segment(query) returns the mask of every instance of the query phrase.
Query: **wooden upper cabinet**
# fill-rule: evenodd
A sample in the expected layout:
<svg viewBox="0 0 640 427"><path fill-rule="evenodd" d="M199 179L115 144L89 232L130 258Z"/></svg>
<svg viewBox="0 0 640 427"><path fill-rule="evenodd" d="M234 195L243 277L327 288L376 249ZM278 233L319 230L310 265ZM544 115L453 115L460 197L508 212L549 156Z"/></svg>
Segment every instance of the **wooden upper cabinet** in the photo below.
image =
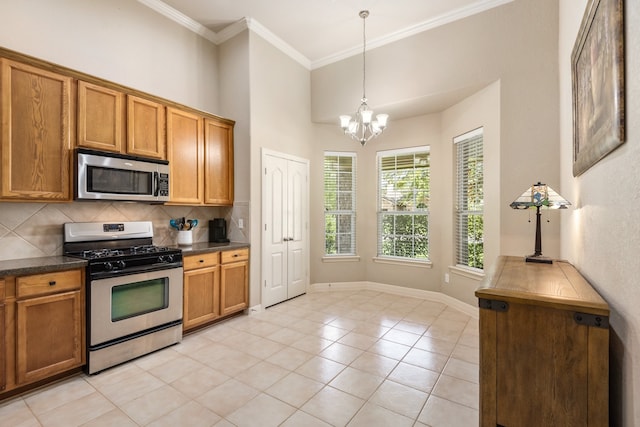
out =
<svg viewBox="0 0 640 427"><path fill-rule="evenodd" d="M127 151L129 154L166 160L166 136L165 132L166 120L165 105L132 95L127 95Z"/></svg>
<svg viewBox="0 0 640 427"><path fill-rule="evenodd" d="M233 124L217 120L205 118L204 122L205 130L204 134L205 152L205 190L204 203L214 205L232 205L234 198L234 175Z"/></svg>
<svg viewBox="0 0 640 427"><path fill-rule="evenodd" d="M78 81L78 127L77 146L82 147L119 153L123 152L125 135L125 116L124 93L82 81Z"/></svg>
<svg viewBox="0 0 640 427"><path fill-rule="evenodd" d="M0 197L6 199L56 201L71 201L70 160L72 121L71 78L31 66L6 59L0 59L0 112L1 182Z"/></svg>
<svg viewBox="0 0 640 427"><path fill-rule="evenodd" d="M203 149L202 117L196 114L172 108L167 108L167 150L170 169L170 202L181 204L203 204L203 172L204 168Z"/></svg>

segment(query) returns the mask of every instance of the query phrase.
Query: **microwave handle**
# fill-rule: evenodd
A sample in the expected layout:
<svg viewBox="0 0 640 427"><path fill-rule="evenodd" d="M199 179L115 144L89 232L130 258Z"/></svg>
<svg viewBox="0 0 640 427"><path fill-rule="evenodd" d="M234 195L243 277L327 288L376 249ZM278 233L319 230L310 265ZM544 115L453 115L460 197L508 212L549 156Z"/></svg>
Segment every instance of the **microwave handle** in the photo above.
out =
<svg viewBox="0 0 640 427"><path fill-rule="evenodd" d="M154 188L153 195L154 197L158 197L160 188L159 183L159 172L155 171L154 174Z"/></svg>

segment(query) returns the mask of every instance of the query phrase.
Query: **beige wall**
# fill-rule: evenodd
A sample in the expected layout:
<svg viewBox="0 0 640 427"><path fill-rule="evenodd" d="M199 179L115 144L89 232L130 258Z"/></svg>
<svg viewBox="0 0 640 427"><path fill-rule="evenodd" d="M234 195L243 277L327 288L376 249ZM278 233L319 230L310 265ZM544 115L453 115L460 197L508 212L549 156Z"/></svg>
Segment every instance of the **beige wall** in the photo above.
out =
<svg viewBox="0 0 640 427"><path fill-rule="evenodd" d="M117 0L106 2L93 2L66 0L51 2L30 0L18 2L0 1L0 46L45 60L177 102L218 114L218 47L135 1ZM177 238L168 225L169 218L186 216L199 219L202 223L195 231L195 241L208 241L207 220L223 216L231 223L236 209L155 206L135 203L79 203L57 204L0 202L0 260L57 255L62 254L62 224L66 222L113 220L119 221L150 220L154 221L155 244L176 244ZM230 229L235 240L249 241L239 230Z"/></svg>
<svg viewBox="0 0 640 427"><path fill-rule="evenodd" d="M501 212L500 205L500 164L501 130L500 113L500 82L495 82L483 90L443 112L442 117L442 136L444 175L449 178L443 180L443 217L441 258L440 279L449 274L449 282L442 281L442 292L453 297L472 305L477 303L474 293L482 277L467 269L455 268L456 262L454 240L455 220L454 216L456 187L456 149L452 138L482 126L483 132L484 177L484 243L485 269L490 268L497 256L501 254L500 241Z"/></svg>
<svg viewBox="0 0 640 427"><path fill-rule="evenodd" d="M374 111L404 111L400 106L406 104L416 105L434 95L470 87L489 87L499 81L499 86L482 95L469 96L447 112L423 115L409 119L391 115L388 129L382 137L372 141L362 150L344 137L337 128L337 116L355 109L362 86L353 82L361 78L361 57L355 57L312 71L312 119L330 124L317 126L315 159L325 148L358 151L359 185L373 186L376 177L372 172L373 152L384 147L398 147L427 144L432 146L432 197L430 232L433 268L416 274L415 267L402 267L368 263L376 243L369 238L375 227L375 193L373 189L358 194L359 199L366 198L368 205L358 204L359 213L358 228L358 251L364 254L359 261L338 265L321 263L322 243L319 232L312 239L312 282L333 282L350 277L429 290L441 290L469 303L474 303L474 282L458 277L451 286L443 284L444 274L452 263L452 163L451 138L479 124L486 124L490 132L489 173L491 188L487 191L486 210L491 213L487 237L488 251L485 266L490 267L498 254L522 256L533 252L535 224L529 224L527 215L509 208L509 204L533 183L542 180L555 187L559 187L558 130L558 34L557 29L558 3L554 0L514 2L367 52L367 96ZM551 217L551 222L543 226L543 250L546 256L557 257L560 252L560 216ZM311 208L312 212L321 209L321 201L316 199ZM320 184L311 182L316 192L321 190ZM321 176L317 168L313 175L317 180Z"/></svg>
<svg viewBox="0 0 640 427"><path fill-rule="evenodd" d="M308 70L270 44L257 34L250 32L249 46L250 54L250 137L251 141L249 174L250 178L251 222L252 226L251 239L250 306L261 305L261 294L262 220L261 216L262 210L262 150L266 149L284 153L304 159L309 159L312 142L312 127L310 119L310 79Z"/></svg>
<svg viewBox="0 0 640 427"><path fill-rule="evenodd" d="M43 1L0 1L0 46L96 76L120 84L215 114L219 111L218 94L217 47L196 34L151 10L137 1L123 0L97 1L69 0Z"/></svg>
<svg viewBox="0 0 640 427"><path fill-rule="evenodd" d="M640 207L640 175L637 168L640 163L640 104L640 81L637 77L640 72L640 3L636 1L624 1L625 12L626 124L626 143L575 179L572 175L572 120L570 56L587 2L587 0L560 2L560 70L561 128L560 139L562 192L574 204L562 219L562 256L574 264L611 305L611 367L610 372L611 394L611 426L640 426L640 312L640 287L638 283L640 264L637 251L640 246L640 229L637 218Z"/></svg>

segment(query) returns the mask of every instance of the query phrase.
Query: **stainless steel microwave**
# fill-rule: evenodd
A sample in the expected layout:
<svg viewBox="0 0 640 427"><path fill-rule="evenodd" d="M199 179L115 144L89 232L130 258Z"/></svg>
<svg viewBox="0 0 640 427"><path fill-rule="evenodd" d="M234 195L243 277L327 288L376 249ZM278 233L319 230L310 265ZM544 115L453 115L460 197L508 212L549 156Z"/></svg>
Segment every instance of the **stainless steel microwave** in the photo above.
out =
<svg viewBox="0 0 640 427"><path fill-rule="evenodd" d="M169 161L151 159L85 149L77 149L75 154L76 164L76 174L74 182L74 196L76 200L110 200L152 202L165 202L169 200Z"/></svg>

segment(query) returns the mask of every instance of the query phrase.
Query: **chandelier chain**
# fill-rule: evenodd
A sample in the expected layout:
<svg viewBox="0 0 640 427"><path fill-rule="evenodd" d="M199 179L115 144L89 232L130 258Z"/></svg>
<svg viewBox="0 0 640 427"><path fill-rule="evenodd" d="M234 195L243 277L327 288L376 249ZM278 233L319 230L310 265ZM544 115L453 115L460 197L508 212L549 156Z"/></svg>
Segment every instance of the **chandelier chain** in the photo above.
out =
<svg viewBox="0 0 640 427"><path fill-rule="evenodd" d="M363 20L363 102L365 102L366 98L366 42L366 19L368 15L368 13L363 13L361 12L360 16L362 16Z"/></svg>

